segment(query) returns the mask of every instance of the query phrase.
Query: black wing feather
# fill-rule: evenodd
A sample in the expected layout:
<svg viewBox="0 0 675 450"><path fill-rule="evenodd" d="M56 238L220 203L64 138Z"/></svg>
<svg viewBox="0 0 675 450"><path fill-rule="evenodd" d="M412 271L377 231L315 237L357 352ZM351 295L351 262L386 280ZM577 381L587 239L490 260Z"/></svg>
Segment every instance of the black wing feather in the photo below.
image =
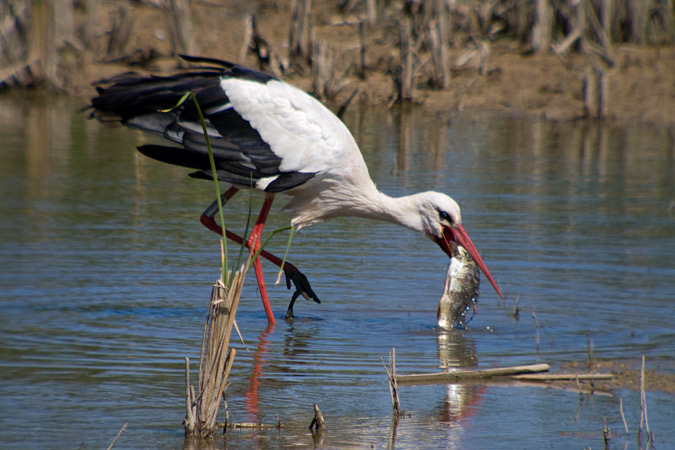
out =
<svg viewBox="0 0 675 450"><path fill-rule="evenodd" d="M269 192L281 192L303 184L313 177L314 173L280 172L281 160L259 134L231 105L220 83L222 78L233 77L256 81L262 84L277 78L270 75L217 59L185 56L180 55L189 62L209 64L192 70L168 76L145 76L131 71L97 83L98 96L91 100L92 116L102 120L116 120L125 125L162 136L178 146L145 145L138 148L141 153L157 160L198 170L191 177L212 179L206 144L197 109L191 99L187 99L180 105L176 106L186 92L193 92L204 115L215 160L218 178L237 185L250 186L262 178L277 177L264 189Z"/></svg>

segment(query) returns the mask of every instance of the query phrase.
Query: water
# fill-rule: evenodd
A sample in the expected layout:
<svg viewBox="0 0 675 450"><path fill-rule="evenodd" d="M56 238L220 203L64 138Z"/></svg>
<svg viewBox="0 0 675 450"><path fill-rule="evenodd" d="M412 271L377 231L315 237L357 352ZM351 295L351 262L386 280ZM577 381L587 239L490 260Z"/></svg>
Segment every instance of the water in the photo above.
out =
<svg viewBox="0 0 675 450"><path fill-rule="evenodd" d="M444 367L491 367L546 362L557 368L564 362L585 360L588 339L592 340L595 357L636 361L644 354L650 367L674 373L675 255L675 136L672 130L646 127L619 128L430 114L426 112L352 108L347 118L379 188L392 195L432 189L449 193L462 205L464 225L508 298L501 302L484 278L478 312L465 331L439 335L435 328L435 309L442 293L447 257L427 239L389 225L348 218L314 226L296 235L289 259L305 272L323 304L297 301L295 322L282 321L290 294L282 285L269 290L279 324L268 330L253 278L248 281L237 318L250 351L240 348L231 378L229 409L232 422L283 421L283 431L233 431L214 448L266 448L323 446L327 448L602 448L602 423L605 416L618 446L627 441L617 405L622 397L633 448L639 416L639 394L625 390L585 397L573 392L501 383L402 386L401 402L408 415L393 425L387 383L379 358L396 347L398 373L432 372ZM199 224L198 217L213 198L213 185L185 177L187 171L146 159L132 149L151 138L124 128L107 128L75 111L80 104L57 99L33 100L1 98L0 109L0 448L106 448L125 421L129 426L114 448L183 448L183 357L196 361L210 288L218 273L218 239ZM648 391L649 421L660 449L675 442L673 396ZM242 193L227 206L231 228L242 231L250 200ZM316 401L329 425L323 442L314 442L308 430ZM268 231L288 224L283 214L273 215ZM270 249L282 254L286 237L275 237ZM517 298L521 313L518 322L510 315ZM267 269L268 284L277 276L272 267Z"/></svg>

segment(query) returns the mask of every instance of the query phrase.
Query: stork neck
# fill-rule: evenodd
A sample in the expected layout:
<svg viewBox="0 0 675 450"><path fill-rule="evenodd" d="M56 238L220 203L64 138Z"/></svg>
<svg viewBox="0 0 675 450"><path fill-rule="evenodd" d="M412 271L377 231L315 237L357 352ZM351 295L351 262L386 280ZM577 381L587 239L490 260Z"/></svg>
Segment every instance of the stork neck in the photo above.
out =
<svg viewBox="0 0 675 450"><path fill-rule="evenodd" d="M420 232L428 234L421 213L424 193L400 197L392 197L379 191L369 178L366 183L357 183L337 184L330 180L323 185L317 184L322 187L319 196L315 194L316 190L296 192L293 198L285 207L293 215L292 224L300 228L327 219L344 216L359 217L392 223Z"/></svg>
<svg viewBox="0 0 675 450"><path fill-rule="evenodd" d="M424 232L424 226L421 220L419 204L420 194L416 194L399 197L393 197L376 190L376 192L371 198L369 212L365 217L376 220L394 223L418 232Z"/></svg>

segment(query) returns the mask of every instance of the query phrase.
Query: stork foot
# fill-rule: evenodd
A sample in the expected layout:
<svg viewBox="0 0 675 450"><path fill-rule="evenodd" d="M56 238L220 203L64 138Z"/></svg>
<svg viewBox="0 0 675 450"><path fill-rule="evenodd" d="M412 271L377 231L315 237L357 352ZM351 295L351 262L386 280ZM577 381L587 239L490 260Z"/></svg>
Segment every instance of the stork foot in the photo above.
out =
<svg viewBox="0 0 675 450"><path fill-rule="evenodd" d="M286 284L288 289L291 290L291 282L297 291L293 294L302 295L307 300L312 300L319 304L322 303L312 289L307 277L293 265L289 263L284 263L284 272L286 276Z"/></svg>
<svg viewBox="0 0 675 450"><path fill-rule="evenodd" d="M307 300L312 300L319 304L322 303L312 289L307 277L293 265L285 262L284 267L284 272L286 276L286 284L288 289L291 290L291 283L296 289L292 296L286 315L286 319L290 319L294 318L293 309L295 302L300 295Z"/></svg>
<svg viewBox="0 0 675 450"><path fill-rule="evenodd" d="M288 307L286 317L285 315L285 320L290 320L295 319L293 309L295 302L300 295L301 295L299 291L296 291L292 296L291 301Z"/></svg>

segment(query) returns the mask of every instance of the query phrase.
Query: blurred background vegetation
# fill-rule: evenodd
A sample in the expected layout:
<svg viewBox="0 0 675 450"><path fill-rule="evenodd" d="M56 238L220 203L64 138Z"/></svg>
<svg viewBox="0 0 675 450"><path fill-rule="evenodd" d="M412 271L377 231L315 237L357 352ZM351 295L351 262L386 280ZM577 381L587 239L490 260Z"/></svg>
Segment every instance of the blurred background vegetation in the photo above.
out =
<svg viewBox="0 0 675 450"><path fill-rule="evenodd" d="M176 54L187 53L236 61L279 75L301 80L296 83L326 101L349 97L366 78L380 83L361 86L360 98L371 103L424 100L429 94L459 87L452 79L467 71L478 77L499 76L505 63L497 64L496 55L506 52L521 57L548 55L561 63L560 68L576 70L580 88L573 88L587 115L601 117L607 114L607 73L618 66L644 65L644 61L621 49L671 49L675 36L673 0L331 0L327 1L295 0L116 0L0 0L0 89L39 88L75 95L91 92L91 82L130 68L165 73L182 65ZM555 92L569 90L563 82L539 89ZM469 81L458 88L468 90L476 80Z"/></svg>

